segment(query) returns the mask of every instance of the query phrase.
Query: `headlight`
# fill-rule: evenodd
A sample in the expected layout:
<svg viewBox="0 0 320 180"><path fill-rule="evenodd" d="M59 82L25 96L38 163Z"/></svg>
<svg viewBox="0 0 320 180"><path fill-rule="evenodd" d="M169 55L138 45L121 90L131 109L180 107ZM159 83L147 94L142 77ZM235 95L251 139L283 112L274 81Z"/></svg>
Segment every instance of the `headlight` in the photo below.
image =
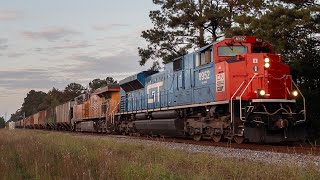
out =
<svg viewBox="0 0 320 180"><path fill-rule="evenodd" d="M295 89L292 93L293 96L296 97L299 95L298 91L296 90Z"/></svg>
<svg viewBox="0 0 320 180"><path fill-rule="evenodd" d="M265 90L261 89L259 90L258 91L258 92L260 96L264 96L266 94Z"/></svg>
<svg viewBox="0 0 320 180"><path fill-rule="evenodd" d="M270 67L270 63L265 63L264 67L265 65L265 68L269 68Z"/></svg>
<svg viewBox="0 0 320 180"><path fill-rule="evenodd" d="M265 63L269 63L270 61L270 60L267 56L264 60Z"/></svg>

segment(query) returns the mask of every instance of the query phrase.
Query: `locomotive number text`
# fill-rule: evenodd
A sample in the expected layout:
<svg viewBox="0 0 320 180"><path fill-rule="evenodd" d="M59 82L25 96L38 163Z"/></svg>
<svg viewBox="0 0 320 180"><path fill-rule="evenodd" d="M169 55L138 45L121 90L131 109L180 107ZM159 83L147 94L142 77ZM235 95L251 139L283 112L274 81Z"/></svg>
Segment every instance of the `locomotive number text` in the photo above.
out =
<svg viewBox="0 0 320 180"><path fill-rule="evenodd" d="M210 71L208 70L200 72L199 73L199 80L202 81L209 80L210 78Z"/></svg>

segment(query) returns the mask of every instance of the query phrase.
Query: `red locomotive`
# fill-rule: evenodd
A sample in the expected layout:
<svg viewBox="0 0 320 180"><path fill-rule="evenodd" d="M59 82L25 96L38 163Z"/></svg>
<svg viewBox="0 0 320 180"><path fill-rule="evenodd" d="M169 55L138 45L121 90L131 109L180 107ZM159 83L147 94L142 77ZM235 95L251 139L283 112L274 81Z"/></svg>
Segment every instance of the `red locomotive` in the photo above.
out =
<svg viewBox="0 0 320 180"><path fill-rule="evenodd" d="M274 53L270 44L255 37L245 36L239 36L219 42L215 45L215 49L218 53L220 47L226 45L233 53L237 47L247 47L247 53L243 54L236 54L232 58L223 56L221 58L218 54L215 54L217 60L215 61L216 65L215 67L217 74L225 73L226 91L222 92L217 92L217 100L221 101L226 100L230 101L231 122L235 128L233 129L236 139L239 143L246 139L252 142L271 142L304 140L305 136L305 130L304 123L306 120L306 114L305 99L291 77L289 66L282 63L280 56ZM297 110L297 97L301 98L303 102L303 107Z"/></svg>

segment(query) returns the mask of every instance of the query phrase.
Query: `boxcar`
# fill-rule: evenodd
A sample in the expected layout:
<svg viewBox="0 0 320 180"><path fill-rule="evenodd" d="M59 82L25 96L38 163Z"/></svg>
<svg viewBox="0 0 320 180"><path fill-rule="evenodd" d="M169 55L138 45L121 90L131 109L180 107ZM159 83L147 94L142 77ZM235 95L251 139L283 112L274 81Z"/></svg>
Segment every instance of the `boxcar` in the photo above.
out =
<svg viewBox="0 0 320 180"><path fill-rule="evenodd" d="M65 130L70 130L71 128L71 120L73 116L73 109L74 101L70 101L68 102L63 104L56 107L55 106L56 122L57 123L56 125L58 129Z"/></svg>

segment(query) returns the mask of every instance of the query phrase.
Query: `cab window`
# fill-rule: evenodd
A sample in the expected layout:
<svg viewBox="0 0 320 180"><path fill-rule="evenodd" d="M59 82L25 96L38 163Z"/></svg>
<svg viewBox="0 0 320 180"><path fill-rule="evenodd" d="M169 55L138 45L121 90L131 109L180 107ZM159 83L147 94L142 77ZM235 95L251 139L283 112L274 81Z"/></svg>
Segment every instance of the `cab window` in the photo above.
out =
<svg viewBox="0 0 320 180"><path fill-rule="evenodd" d="M198 53L196 55L196 67L203 65L208 64L212 61L212 49L210 48L206 50Z"/></svg>
<svg viewBox="0 0 320 180"><path fill-rule="evenodd" d="M271 50L267 47L253 47L252 50L253 53L271 53Z"/></svg>
<svg viewBox="0 0 320 180"><path fill-rule="evenodd" d="M176 59L173 61L173 70L176 71L182 70L182 58L181 57Z"/></svg>
<svg viewBox="0 0 320 180"><path fill-rule="evenodd" d="M218 47L218 55L221 56L234 56L238 55L245 54L248 52L248 48L245 46L222 46Z"/></svg>

